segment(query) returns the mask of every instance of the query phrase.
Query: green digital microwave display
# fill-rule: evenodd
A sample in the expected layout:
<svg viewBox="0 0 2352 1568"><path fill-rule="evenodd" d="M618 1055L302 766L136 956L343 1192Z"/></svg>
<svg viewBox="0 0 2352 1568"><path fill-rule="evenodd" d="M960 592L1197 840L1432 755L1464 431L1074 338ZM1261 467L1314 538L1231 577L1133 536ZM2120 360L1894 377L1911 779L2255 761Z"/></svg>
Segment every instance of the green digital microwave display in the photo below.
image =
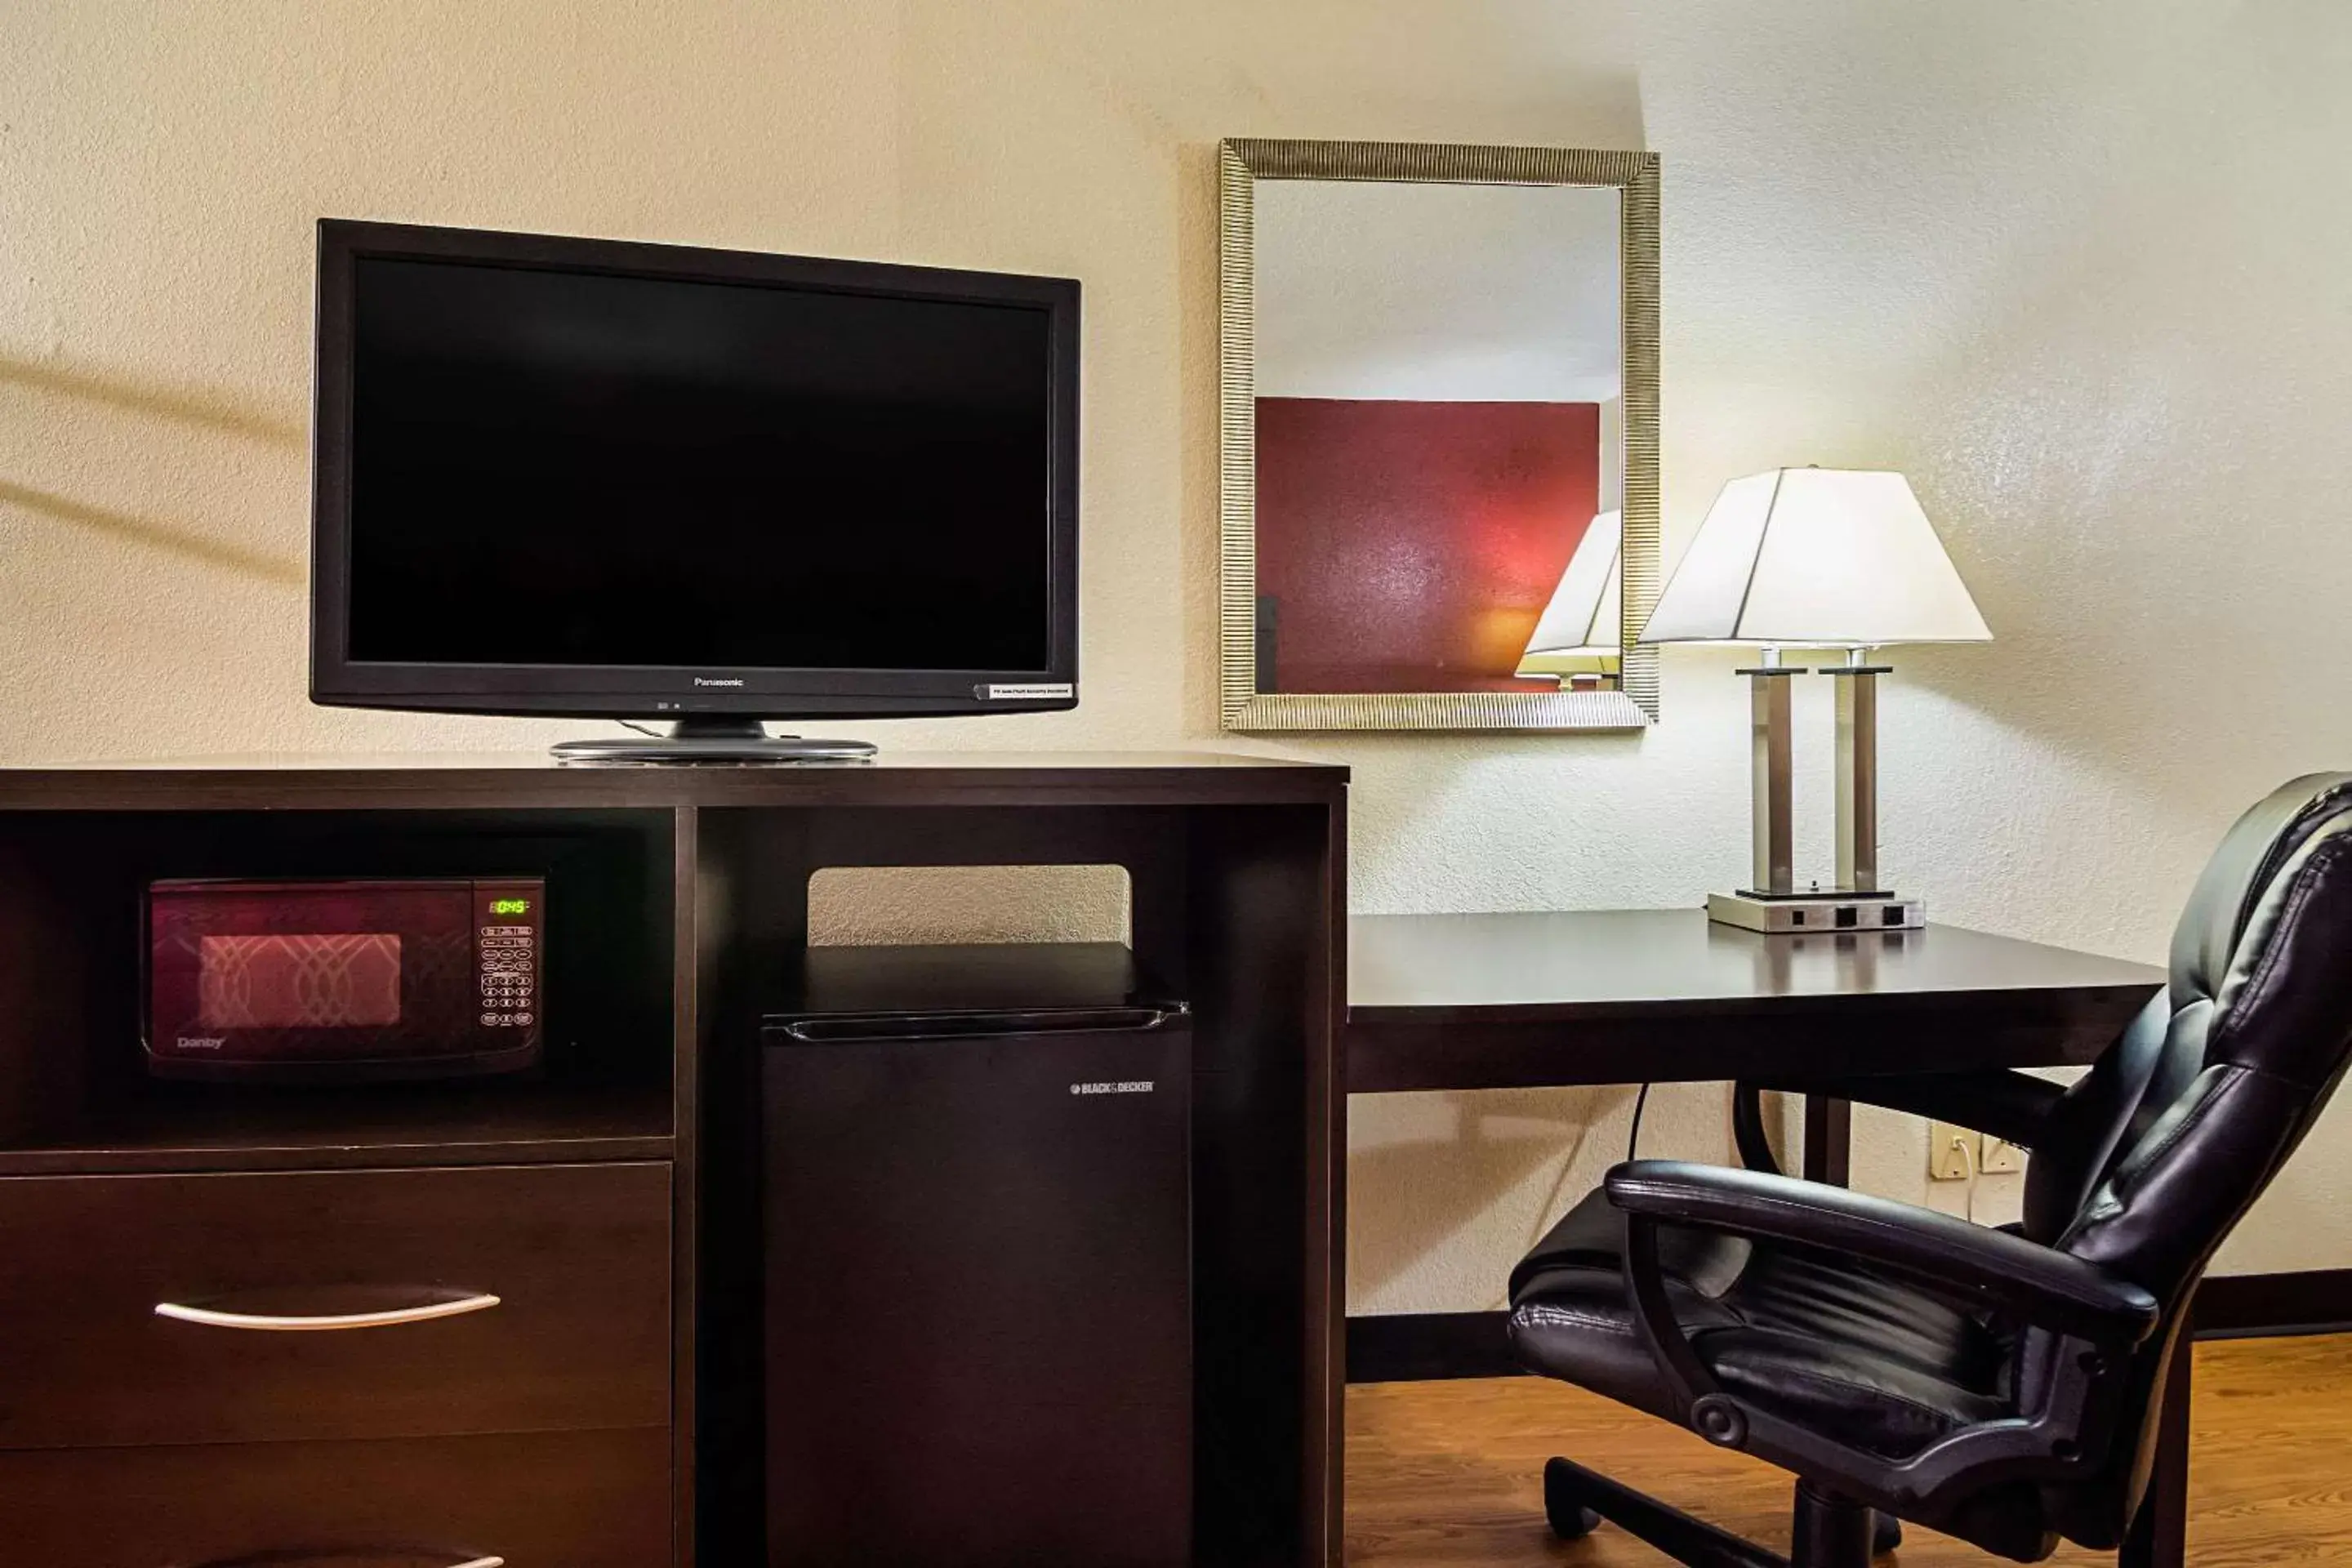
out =
<svg viewBox="0 0 2352 1568"><path fill-rule="evenodd" d="M491 913L504 915L518 915L527 913L531 906L529 899L507 898L493 900L490 905Z"/></svg>

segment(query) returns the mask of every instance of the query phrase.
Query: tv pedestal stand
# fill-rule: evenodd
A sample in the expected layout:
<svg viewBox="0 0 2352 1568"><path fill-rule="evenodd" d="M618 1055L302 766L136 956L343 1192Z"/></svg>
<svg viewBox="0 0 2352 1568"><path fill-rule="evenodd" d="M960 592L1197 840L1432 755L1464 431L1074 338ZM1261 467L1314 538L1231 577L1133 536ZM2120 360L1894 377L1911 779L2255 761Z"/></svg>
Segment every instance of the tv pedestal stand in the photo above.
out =
<svg viewBox="0 0 2352 1568"><path fill-rule="evenodd" d="M705 718L677 720L667 736L566 741L550 748L556 759L568 762L698 763L759 762L770 763L864 762L875 756L877 747L863 741L811 739L791 736L770 737L760 720L746 718Z"/></svg>

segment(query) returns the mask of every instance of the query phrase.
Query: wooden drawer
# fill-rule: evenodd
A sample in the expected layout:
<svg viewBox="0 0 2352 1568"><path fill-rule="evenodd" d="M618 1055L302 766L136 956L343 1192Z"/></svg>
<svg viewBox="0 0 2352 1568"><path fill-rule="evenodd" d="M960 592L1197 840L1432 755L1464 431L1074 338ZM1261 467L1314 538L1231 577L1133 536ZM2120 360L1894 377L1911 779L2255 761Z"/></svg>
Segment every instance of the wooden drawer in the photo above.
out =
<svg viewBox="0 0 2352 1568"><path fill-rule="evenodd" d="M671 1561L669 1436L666 1430L642 1430L331 1443L281 1443L98 1450L41 1450L0 1454L0 1531L8 1562L55 1568L447 1568L497 1558L508 1568L656 1568Z"/></svg>
<svg viewBox="0 0 2352 1568"><path fill-rule="evenodd" d="M670 1182L666 1163L0 1180L0 1448L377 1437L667 1425L670 1413ZM359 1315L364 1321L471 1302L487 1295L498 1304L427 1320L295 1332L187 1321L157 1314L159 1303L262 1319Z"/></svg>

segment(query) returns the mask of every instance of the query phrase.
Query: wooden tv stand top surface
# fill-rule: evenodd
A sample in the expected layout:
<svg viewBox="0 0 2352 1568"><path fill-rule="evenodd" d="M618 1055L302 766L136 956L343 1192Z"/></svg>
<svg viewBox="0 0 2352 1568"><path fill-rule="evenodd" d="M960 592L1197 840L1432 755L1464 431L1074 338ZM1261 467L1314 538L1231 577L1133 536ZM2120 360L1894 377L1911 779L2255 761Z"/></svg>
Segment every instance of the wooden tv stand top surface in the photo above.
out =
<svg viewBox="0 0 2352 1568"><path fill-rule="evenodd" d="M1345 767L1233 752L886 752L866 763L714 764L564 763L534 751L460 754L278 753L158 760L46 763L0 768L0 810L116 809L385 808L467 806L618 807L1073 804L1322 804L1336 799L1349 777Z"/></svg>

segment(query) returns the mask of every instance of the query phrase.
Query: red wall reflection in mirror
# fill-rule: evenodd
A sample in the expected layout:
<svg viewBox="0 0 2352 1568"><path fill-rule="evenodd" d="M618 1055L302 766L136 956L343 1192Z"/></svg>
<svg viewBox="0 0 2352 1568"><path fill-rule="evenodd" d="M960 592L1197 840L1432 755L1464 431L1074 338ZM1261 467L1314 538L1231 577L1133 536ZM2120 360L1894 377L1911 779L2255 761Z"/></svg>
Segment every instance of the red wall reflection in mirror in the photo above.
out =
<svg viewBox="0 0 2352 1568"><path fill-rule="evenodd" d="M1512 678L1527 641L1599 503L1600 406L1594 403L1463 402L1265 397L1256 401L1257 584L1262 647L1261 689L1324 693L1541 689L1538 683Z"/></svg>

